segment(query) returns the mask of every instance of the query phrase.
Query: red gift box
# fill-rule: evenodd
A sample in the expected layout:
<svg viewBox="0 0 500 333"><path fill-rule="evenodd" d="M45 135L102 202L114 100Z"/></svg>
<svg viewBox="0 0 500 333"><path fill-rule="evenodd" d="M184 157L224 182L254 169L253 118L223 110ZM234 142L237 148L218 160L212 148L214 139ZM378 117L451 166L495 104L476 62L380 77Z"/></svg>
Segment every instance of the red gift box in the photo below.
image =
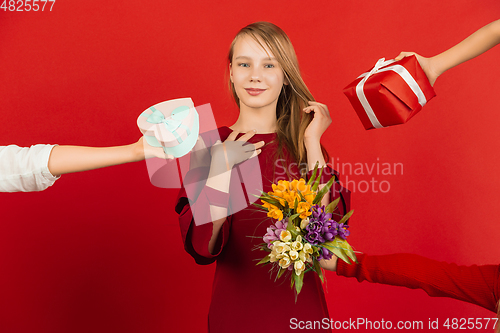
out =
<svg viewBox="0 0 500 333"><path fill-rule="evenodd" d="M361 75L354 81L344 88L344 93L348 98L366 130L405 123L422 109L427 102L434 97L435 93L419 63L414 55L399 61L380 59L370 71Z"/></svg>

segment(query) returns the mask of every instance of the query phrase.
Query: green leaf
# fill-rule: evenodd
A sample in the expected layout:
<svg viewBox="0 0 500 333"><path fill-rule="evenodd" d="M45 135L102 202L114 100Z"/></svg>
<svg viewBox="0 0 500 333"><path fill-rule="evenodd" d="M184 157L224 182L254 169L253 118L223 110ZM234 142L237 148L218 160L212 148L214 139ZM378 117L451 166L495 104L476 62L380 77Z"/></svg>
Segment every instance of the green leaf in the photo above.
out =
<svg viewBox="0 0 500 333"><path fill-rule="evenodd" d="M298 206L298 202L297 198L295 198L294 207L295 212L296 211Z"/></svg>
<svg viewBox="0 0 500 333"><path fill-rule="evenodd" d="M340 259L341 259L345 262L350 264L350 262L349 257L346 255L345 251L339 248L328 248L330 251Z"/></svg>
<svg viewBox="0 0 500 333"><path fill-rule="evenodd" d="M268 210L267 208L261 205L256 203L252 203L252 205L262 210L267 212Z"/></svg>
<svg viewBox="0 0 500 333"><path fill-rule="evenodd" d="M323 283L324 283L324 279L322 270L318 260L314 259L313 258L314 268L315 272L317 273L322 282Z"/></svg>
<svg viewBox="0 0 500 333"><path fill-rule="evenodd" d="M357 258L354 252L355 251L346 251L346 252L348 256L354 263L358 264Z"/></svg>
<svg viewBox="0 0 500 333"><path fill-rule="evenodd" d="M319 191L318 192L314 200L313 199L313 204L319 204L323 198L324 195L329 191L335 180L335 176L332 176L325 186Z"/></svg>
<svg viewBox="0 0 500 333"><path fill-rule="evenodd" d="M347 263L351 264L350 259L357 263L357 259L352 248L347 241L337 236L336 236L334 240L327 242L321 245L329 250L338 257Z"/></svg>
<svg viewBox="0 0 500 333"><path fill-rule="evenodd" d="M270 255L266 255L264 258L259 261L256 265L263 264L270 262Z"/></svg>
<svg viewBox="0 0 500 333"><path fill-rule="evenodd" d="M267 193L261 190L257 190L262 194L258 195L252 193L253 196L256 197L260 197L267 194Z"/></svg>
<svg viewBox="0 0 500 333"><path fill-rule="evenodd" d="M342 219L338 222L339 224L344 223L352 216L353 212L353 210L350 211L345 215L342 217Z"/></svg>
<svg viewBox="0 0 500 333"><path fill-rule="evenodd" d="M264 201L279 208L279 209L283 209L283 207L279 201L280 200L277 200L269 198L270 199L262 200L263 201Z"/></svg>
<svg viewBox="0 0 500 333"><path fill-rule="evenodd" d="M279 279L283 274L286 270L287 269L282 269L280 266L280 269L277 275L276 279Z"/></svg>
<svg viewBox="0 0 500 333"><path fill-rule="evenodd" d="M315 180L317 171L319 165L319 161L317 161L314 168L313 172L307 183L307 185L311 185L314 180Z"/></svg>
<svg viewBox="0 0 500 333"><path fill-rule="evenodd" d="M339 196L338 198L328 204L325 210L326 213L333 213L333 212L336 208L339 202L340 198Z"/></svg>
<svg viewBox="0 0 500 333"><path fill-rule="evenodd" d="M321 168L320 172L315 181L313 187L312 185L311 191L317 191L317 189L319 185L321 178L324 168Z"/></svg>
<svg viewBox="0 0 500 333"><path fill-rule="evenodd" d="M287 231L291 232L292 238L296 238L299 233L295 228L295 224L293 222L293 216L288 218L290 219L289 220L287 226Z"/></svg>
<svg viewBox="0 0 500 333"><path fill-rule="evenodd" d="M303 196L301 192L298 192L298 194L301 200L301 202L307 202L307 201L304 196Z"/></svg>
<svg viewBox="0 0 500 333"><path fill-rule="evenodd" d="M297 292L297 296L299 294L301 290L303 285L303 280L304 274L302 271L300 275L295 274L295 272L291 273L293 274L294 278L293 278L295 282L295 287Z"/></svg>

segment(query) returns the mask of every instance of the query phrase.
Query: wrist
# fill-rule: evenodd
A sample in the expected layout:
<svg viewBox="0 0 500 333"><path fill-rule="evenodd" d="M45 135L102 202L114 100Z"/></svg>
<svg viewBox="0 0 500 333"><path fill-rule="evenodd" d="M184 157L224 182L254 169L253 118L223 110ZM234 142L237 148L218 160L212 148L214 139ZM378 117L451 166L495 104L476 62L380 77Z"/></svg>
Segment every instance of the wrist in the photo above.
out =
<svg viewBox="0 0 500 333"><path fill-rule="evenodd" d="M306 147L306 148L311 147L320 146L320 137L304 137L304 143Z"/></svg>
<svg viewBox="0 0 500 333"><path fill-rule="evenodd" d="M140 141L127 146L127 147L130 152L130 158L132 162L141 161L145 159L145 154L144 145Z"/></svg>

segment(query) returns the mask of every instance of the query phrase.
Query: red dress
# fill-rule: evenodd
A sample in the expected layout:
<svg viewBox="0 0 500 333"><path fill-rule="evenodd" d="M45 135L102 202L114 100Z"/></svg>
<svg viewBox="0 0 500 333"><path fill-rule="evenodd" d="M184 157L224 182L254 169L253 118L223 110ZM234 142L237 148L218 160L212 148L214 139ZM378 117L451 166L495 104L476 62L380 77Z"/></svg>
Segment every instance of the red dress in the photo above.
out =
<svg viewBox="0 0 500 333"><path fill-rule="evenodd" d="M257 250L253 250L256 245L260 244L268 226L273 222L266 214L250 206L227 217L219 233L214 256L208 252L208 243L212 234L212 222L199 225L194 224L191 205L196 213L209 214L209 210L202 209L217 201L229 200L229 208L234 193L241 192L241 183L238 177L238 170L233 170L230 186L231 197L227 197L208 187L203 187L196 190L196 201L189 204L185 187L180 190L176 211L179 215L180 227L186 251L192 256L198 264L209 264L216 261L217 265L214 278L212 298L208 316L208 328L210 333L229 332L280 332L291 331L291 318L304 321L320 320L329 316L321 281L315 274L310 272L305 275L303 287L296 304L289 279L283 277L275 282L275 273L271 275L269 265L255 265L267 253ZM282 172L283 168L274 168L278 146L275 133L254 135L248 142L256 143L262 140L266 143L258 157L262 174L263 190L267 192L272 190L271 186L277 171ZM189 172L184 181L184 185L205 176L209 170L195 170ZM208 148L217 138L212 131L202 136ZM232 132L227 126L218 129L222 142ZM330 200L339 195L340 185L336 184L335 189L330 191ZM290 170L294 178L300 178L298 168L293 164ZM343 192L344 206L349 206L349 192ZM313 332L329 332L329 330L307 330ZM324 176L324 183L332 176ZM335 172L326 166L326 172ZM345 208L339 205L341 214Z"/></svg>
<svg viewBox="0 0 500 333"><path fill-rule="evenodd" d="M478 305L497 313L497 304L500 298L500 284L499 265L485 265L459 266L455 264L437 261L413 254L397 254L374 256L363 254L357 256L359 264L349 265L338 259L337 276L354 277L360 282L366 281L397 286L401 286L413 289L423 289L428 295L436 297L449 297Z"/></svg>

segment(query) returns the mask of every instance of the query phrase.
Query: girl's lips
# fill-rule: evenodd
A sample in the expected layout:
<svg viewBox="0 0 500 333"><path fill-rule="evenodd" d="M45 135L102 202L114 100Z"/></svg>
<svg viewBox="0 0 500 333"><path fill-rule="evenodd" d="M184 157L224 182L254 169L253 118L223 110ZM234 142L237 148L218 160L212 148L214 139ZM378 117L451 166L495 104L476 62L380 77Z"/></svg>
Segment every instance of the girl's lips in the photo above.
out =
<svg viewBox="0 0 500 333"><path fill-rule="evenodd" d="M260 94L265 91L265 89L249 88L245 88L245 89L250 95L255 96L259 95Z"/></svg>

